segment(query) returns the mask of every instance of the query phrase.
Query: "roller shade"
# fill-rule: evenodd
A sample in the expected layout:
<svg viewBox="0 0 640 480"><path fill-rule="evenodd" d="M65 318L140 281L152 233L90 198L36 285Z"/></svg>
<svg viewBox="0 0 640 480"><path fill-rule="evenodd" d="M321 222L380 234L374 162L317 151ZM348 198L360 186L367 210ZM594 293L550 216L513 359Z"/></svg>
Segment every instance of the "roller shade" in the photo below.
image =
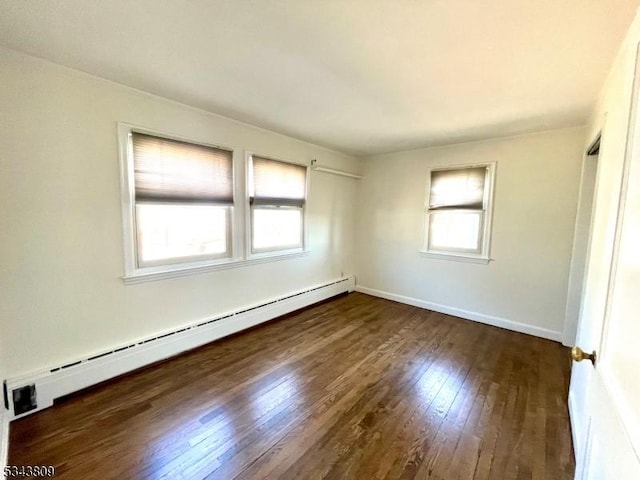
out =
<svg viewBox="0 0 640 480"><path fill-rule="evenodd" d="M431 178L428 210L455 209L461 209L478 210L484 208L484 195L487 167L474 167L470 168L445 170L435 170L431 172Z"/></svg>
<svg viewBox="0 0 640 480"><path fill-rule="evenodd" d="M233 182L232 151L139 133L133 131L132 136L134 167L135 196L137 202L189 203L233 205Z"/></svg>
<svg viewBox="0 0 640 480"><path fill-rule="evenodd" d="M301 206L305 205L306 189L306 177L307 171L306 167L265 158L253 155L252 160L252 188L250 202L255 205L274 205Z"/></svg>

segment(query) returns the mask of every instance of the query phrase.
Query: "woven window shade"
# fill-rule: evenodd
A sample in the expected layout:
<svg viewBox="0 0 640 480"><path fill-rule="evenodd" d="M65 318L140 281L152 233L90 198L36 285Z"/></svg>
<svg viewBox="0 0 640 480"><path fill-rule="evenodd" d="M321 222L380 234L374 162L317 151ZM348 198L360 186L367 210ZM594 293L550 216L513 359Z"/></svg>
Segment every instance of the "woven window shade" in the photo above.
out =
<svg viewBox="0 0 640 480"><path fill-rule="evenodd" d="M306 167L265 158L253 155L252 160L252 180L251 203L255 205L276 205L301 206L305 205L306 189Z"/></svg>
<svg viewBox="0 0 640 480"><path fill-rule="evenodd" d="M431 172L431 181L428 210L457 209L479 210L484 208L484 195L487 167L474 167L468 168L445 170L435 170Z"/></svg>
<svg viewBox="0 0 640 480"><path fill-rule="evenodd" d="M133 132L132 136L134 165L134 177L136 202L190 203L205 204L233 205L233 182L232 151Z"/></svg>

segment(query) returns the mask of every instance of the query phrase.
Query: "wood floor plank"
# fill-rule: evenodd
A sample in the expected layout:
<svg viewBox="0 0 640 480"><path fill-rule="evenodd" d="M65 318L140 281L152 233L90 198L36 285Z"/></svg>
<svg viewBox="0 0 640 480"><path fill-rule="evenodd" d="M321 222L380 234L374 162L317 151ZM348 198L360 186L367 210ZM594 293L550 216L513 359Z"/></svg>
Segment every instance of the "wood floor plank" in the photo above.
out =
<svg viewBox="0 0 640 480"><path fill-rule="evenodd" d="M352 293L317 305L66 398L49 409L11 423L9 465L55 465L57 479L280 479L470 479L523 480L572 478L574 468L566 402L569 374L566 349L556 343L365 295Z"/></svg>

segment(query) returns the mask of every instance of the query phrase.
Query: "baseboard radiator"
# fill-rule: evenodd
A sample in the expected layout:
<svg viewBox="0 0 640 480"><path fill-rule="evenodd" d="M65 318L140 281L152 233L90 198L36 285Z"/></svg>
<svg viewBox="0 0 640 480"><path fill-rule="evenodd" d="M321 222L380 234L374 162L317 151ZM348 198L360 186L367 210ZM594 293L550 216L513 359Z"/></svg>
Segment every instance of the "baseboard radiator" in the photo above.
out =
<svg viewBox="0 0 640 480"><path fill-rule="evenodd" d="M8 454L9 440L9 415L7 410L0 406L0 472L4 472L7 465ZM0 478L4 478L3 474L0 473Z"/></svg>
<svg viewBox="0 0 640 480"><path fill-rule="evenodd" d="M4 382L4 400L11 420L22 417L52 406L55 399L173 356L313 304L343 293L355 291L355 277L349 276L334 281L311 287L255 305L230 312L151 337L137 340L84 358L80 358L20 378L8 379Z"/></svg>

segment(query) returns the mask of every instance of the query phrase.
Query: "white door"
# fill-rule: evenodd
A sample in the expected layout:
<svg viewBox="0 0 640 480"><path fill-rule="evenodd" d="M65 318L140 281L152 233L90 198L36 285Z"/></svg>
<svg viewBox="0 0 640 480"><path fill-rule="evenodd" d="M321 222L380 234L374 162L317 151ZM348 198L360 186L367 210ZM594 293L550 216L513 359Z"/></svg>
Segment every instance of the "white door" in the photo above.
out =
<svg viewBox="0 0 640 480"><path fill-rule="evenodd" d="M622 57L609 87L612 91L606 111L606 123L602 135L590 253L587 266L587 276L576 344L587 352L596 351L595 366L588 360L573 364L569 399L574 442L577 457L576 480L640 480L640 121L636 118L639 112L640 71L637 43L632 43Z"/></svg>

